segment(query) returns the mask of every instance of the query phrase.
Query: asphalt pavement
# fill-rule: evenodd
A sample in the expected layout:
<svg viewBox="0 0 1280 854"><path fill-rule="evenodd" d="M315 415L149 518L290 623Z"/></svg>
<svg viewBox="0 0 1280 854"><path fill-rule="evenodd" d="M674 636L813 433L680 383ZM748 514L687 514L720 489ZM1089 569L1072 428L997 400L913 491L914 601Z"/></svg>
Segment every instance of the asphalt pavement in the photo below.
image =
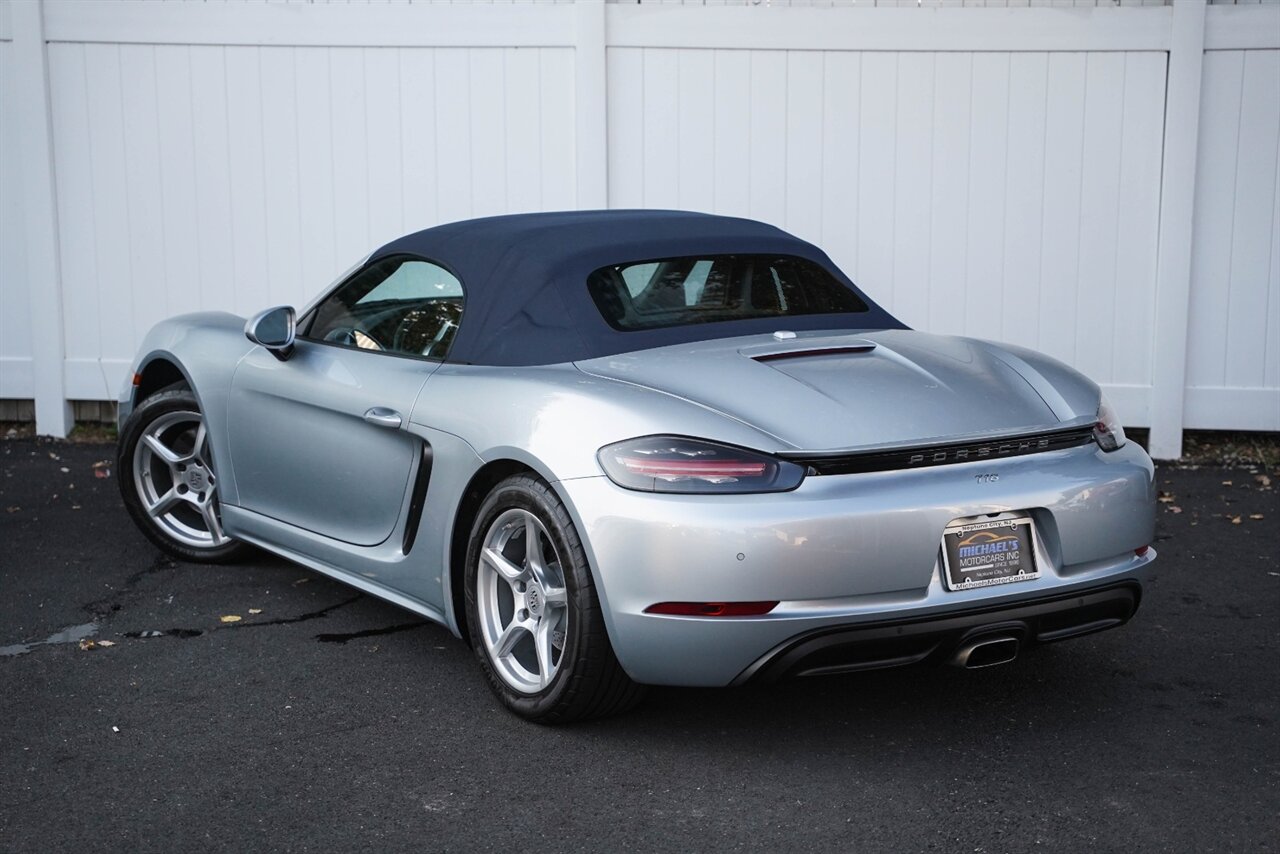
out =
<svg viewBox="0 0 1280 854"><path fill-rule="evenodd" d="M0 851L589 851L1263 851L1280 849L1280 489L1241 469L1160 469L1162 500L1153 580L1137 618L1125 628L1033 651L1011 664L982 671L924 668L795 681L767 688L723 690L654 689L642 707L623 717L557 729L523 723L496 705L468 648L444 629L282 560L260 555L240 565L210 567L173 562L135 531L117 496L112 447L22 440L0 441Z"/></svg>

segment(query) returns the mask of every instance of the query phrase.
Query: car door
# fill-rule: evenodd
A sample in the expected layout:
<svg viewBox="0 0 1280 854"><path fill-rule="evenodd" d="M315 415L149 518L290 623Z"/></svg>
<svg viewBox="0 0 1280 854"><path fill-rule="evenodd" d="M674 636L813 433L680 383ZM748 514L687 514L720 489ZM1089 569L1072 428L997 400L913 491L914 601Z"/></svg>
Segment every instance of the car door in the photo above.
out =
<svg viewBox="0 0 1280 854"><path fill-rule="evenodd" d="M416 397L447 349L461 312L462 294L458 280L443 267L416 257L397 256L374 260L337 287L299 322L299 337L287 361L259 347L241 361L233 377L228 404L228 440L241 508L356 546L373 546L385 541L396 527L422 443L406 430Z"/></svg>

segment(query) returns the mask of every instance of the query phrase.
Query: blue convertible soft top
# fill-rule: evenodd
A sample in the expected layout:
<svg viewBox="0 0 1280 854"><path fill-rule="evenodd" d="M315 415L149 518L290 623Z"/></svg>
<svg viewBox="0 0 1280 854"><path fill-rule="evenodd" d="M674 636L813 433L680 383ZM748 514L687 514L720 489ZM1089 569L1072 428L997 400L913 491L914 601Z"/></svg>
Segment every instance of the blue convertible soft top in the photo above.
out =
<svg viewBox="0 0 1280 854"><path fill-rule="evenodd" d="M775 227L751 220L679 211L607 210L510 215L450 223L402 237L374 252L371 261L399 253L419 256L449 268L463 282L465 309L449 355L449 362L503 366L553 364L695 341L777 331L830 329L855 330L905 327L860 292L820 249ZM739 320L621 332L608 325L589 296L587 281L592 272L608 265L684 256L749 253L775 253L806 258L822 265L866 302L867 312Z"/></svg>

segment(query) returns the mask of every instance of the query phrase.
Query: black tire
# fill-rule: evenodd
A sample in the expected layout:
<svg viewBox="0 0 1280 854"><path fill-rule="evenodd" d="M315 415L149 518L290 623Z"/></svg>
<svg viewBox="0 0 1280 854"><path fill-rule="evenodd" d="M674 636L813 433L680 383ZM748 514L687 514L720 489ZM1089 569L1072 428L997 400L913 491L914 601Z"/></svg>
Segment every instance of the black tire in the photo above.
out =
<svg viewBox="0 0 1280 854"><path fill-rule="evenodd" d="M148 511L141 481L146 479L135 474L135 463L140 452L139 446L147 432L164 419L178 418L183 413L192 413L202 418L197 397L183 384L176 384L151 395L138 405L124 424L119 436L117 454L117 480L125 506L134 522L149 540L165 552L184 561L203 563L228 563L244 557L251 549L245 544L229 538L223 542L202 546L183 541L174 535L163 519L158 521ZM178 509L172 514L160 514L165 517L175 517L180 512L193 528L202 523L197 510ZM199 464L217 478L212 461ZM183 425L177 424L173 430L181 432ZM182 492L189 492L184 483ZM173 483L174 490L180 485Z"/></svg>
<svg viewBox="0 0 1280 854"><path fill-rule="evenodd" d="M475 652L492 690L509 710L528 720L543 724L559 724L613 715L629 710L642 699L646 688L630 680L612 650L585 551L568 512L553 490L539 478L525 474L512 476L499 483L482 503L471 533L466 561L465 596L468 632ZM558 566L563 578L566 603L563 617L567 625L555 675L546 687L534 693L514 689L497 670L484 635L478 606L481 550L494 522L514 508L535 515L559 558Z"/></svg>

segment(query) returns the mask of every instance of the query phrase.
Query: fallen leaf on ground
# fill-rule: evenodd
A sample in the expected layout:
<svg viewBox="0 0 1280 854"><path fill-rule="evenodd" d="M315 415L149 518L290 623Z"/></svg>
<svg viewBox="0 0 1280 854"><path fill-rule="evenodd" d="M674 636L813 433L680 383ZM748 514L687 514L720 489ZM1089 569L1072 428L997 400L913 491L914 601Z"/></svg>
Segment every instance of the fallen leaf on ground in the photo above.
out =
<svg viewBox="0 0 1280 854"><path fill-rule="evenodd" d="M1174 500L1174 496L1170 493L1165 491L1161 491L1158 497L1158 501L1162 503L1170 503Z"/></svg>
<svg viewBox="0 0 1280 854"><path fill-rule="evenodd" d="M93 639L81 639L79 643L79 648L82 650L91 650L95 649L97 645Z"/></svg>
<svg viewBox="0 0 1280 854"><path fill-rule="evenodd" d="M1242 523L1242 519L1241 516L1236 516L1232 517L1228 516L1232 525L1238 525Z"/></svg>
<svg viewBox="0 0 1280 854"><path fill-rule="evenodd" d="M247 610L250 615L256 615L262 613L262 609L251 608Z"/></svg>
<svg viewBox="0 0 1280 854"><path fill-rule="evenodd" d="M1221 482L1221 485L1226 486L1232 486L1234 483L1230 480L1225 480Z"/></svg>
<svg viewBox="0 0 1280 854"><path fill-rule="evenodd" d="M1175 505L1171 505L1167 508L1168 512L1175 514L1179 514L1183 512L1181 507Z"/></svg>
<svg viewBox="0 0 1280 854"><path fill-rule="evenodd" d="M1259 513L1254 514L1250 514L1249 517L1252 520L1260 520L1264 519L1264 515Z"/></svg>
<svg viewBox="0 0 1280 854"><path fill-rule="evenodd" d="M220 621L224 623L232 623L241 621L242 617L238 615L225 615L220 617Z"/></svg>
<svg viewBox="0 0 1280 854"><path fill-rule="evenodd" d="M1255 475L1255 480L1262 488L1269 488L1271 485L1271 478L1265 474Z"/></svg>
<svg viewBox="0 0 1280 854"><path fill-rule="evenodd" d="M92 468L94 472L94 477L102 479L109 478L111 474L110 468L112 460L101 460L92 464Z"/></svg>
<svg viewBox="0 0 1280 854"><path fill-rule="evenodd" d="M10 513L14 513L19 511L22 509L18 506L6 506L6 512Z"/></svg>
<svg viewBox="0 0 1280 854"><path fill-rule="evenodd" d="M117 644L113 641L107 640L100 640L96 642L98 647L111 647Z"/></svg>

